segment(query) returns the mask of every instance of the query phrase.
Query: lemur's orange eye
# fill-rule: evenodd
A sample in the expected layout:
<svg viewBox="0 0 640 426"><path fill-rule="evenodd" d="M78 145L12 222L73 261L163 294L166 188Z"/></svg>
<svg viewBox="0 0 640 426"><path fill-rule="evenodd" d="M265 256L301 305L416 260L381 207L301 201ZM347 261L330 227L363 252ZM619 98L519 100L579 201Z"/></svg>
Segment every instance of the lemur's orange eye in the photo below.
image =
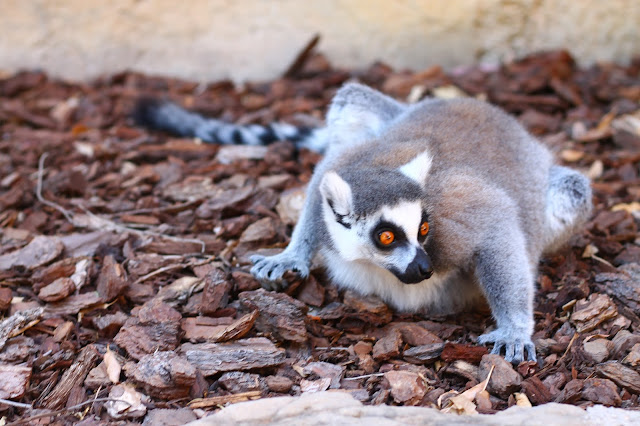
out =
<svg viewBox="0 0 640 426"><path fill-rule="evenodd" d="M426 221L422 223L420 227L419 232L421 236L425 236L428 234L429 230L429 225Z"/></svg>
<svg viewBox="0 0 640 426"><path fill-rule="evenodd" d="M394 241L395 237L394 233L390 231L383 231L383 232L379 234L379 240L381 244L386 246L389 245Z"/></svg>

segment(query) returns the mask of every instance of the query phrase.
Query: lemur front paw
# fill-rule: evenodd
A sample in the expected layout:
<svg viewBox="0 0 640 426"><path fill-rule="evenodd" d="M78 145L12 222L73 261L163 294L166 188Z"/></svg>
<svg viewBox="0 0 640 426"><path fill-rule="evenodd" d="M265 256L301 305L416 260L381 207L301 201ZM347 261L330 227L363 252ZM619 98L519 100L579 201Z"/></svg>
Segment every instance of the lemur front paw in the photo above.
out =
<svg viewBox="0 0 640 426"><path fill-rule="evenodd" d="M267 257L260 255L254 255L249 258L254 264L251 271L255 278L259 280L264 288L268 290L280 291L286 288L289 284L282 278L286 271L292 271L297 272L299 276L306 278L309 274L309 267L308 262L294 253L285 251L276 255Z"/></svg>
<svg viewBox="0 0 640 426"><path fill-rule="evenodd" d="M526 332L516 332L499 328L491 332L479 336L478 343L481 344L493 343L494 346L490 354L501 354L503 347L505 354L505 360L514 364L518 364L524 360L524 352L526 349L528 361L536 361L535 346Z"/></svg>

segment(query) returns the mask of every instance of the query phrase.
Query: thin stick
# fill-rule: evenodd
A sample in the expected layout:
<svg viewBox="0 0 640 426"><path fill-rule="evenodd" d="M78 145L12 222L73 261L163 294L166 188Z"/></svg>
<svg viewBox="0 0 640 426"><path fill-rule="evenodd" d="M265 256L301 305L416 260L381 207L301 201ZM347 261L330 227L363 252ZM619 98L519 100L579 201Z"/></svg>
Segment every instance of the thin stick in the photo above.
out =
<svg viewBox="0 0 640 426"><path fill-rule="evenodd" d="M24 403L17 402L5 399L0 399L0 404L8 405L13 407L31 409L33 408L32 405Z"/></svg>
<svg viewBox="0 0 640 426"><path fill-rule="evenodd" d="M36 419L56 416L60 414L69 413L83 407L84 406L98 402L107 402L111 401L118 402L122 402L127 404L131 406L131 404L126 401L119 399L110 398L106 397L107 398L99 398L85 401L76 405L66 408L54 411L39 414L7 424L7 426L10 426L29 423Z"/></svg>
<svg viewBox="0 0 640 426"><path fill-rule="evenodd" d="M373 374L369 374L358 376L344 378L344 380L356 380L373 377L380 377L384 376L384 373L371 373Z"/></svg>
<svg viewBox="0 0 640 426"><path fill-rule="evenodd" d="M137 279L133 284L134 285L139 284L155 276L163 273L169 271L176 269L180 269L188 266L188 264L179 263L181 264L175 264L169 265L162 267L143 276Z"/></svg>
<svg viewBox="0 0 640 426"><path fill-rule="evenodd" d="M177 237L151 231L140 230L121 225L111 220L96 215L80 205L83 210L94 222L83 222L74 217L73 213L61 206L51 201L45 199L42 194L44 166L44 162L49 153L44 152L39 159L38 178L36 196L40 202L57 210L63 214L68 221L76 227L83 228L88 228L96 230L109 230L120 233L133 233L139 235L163 238L178 242L187 242L199 244L201 247L201 253L205 253L206 244L203 240L196 239Z"/></svg>
<svg viewBox="0 0 640 426"><path fill-rule="evenodd" d="M45 152L41 156L39 160L38 174L36 194L37 197L40 202L59 211L66 217L69 222L73 223L72 213L61 206L55 203L45 199L42 194L44 163L49 153Z"/></svg>
<svg viewBox="0 0 640 426"><path fill-rule="evenodd" d="M315 34L309 42L305 46L302 51L298 54L292 64L288 67L287 71L283 75L283 77L288 78L292 78L299 73L302 68L309 58L313 50L320 40L320 34Z"/></svg>

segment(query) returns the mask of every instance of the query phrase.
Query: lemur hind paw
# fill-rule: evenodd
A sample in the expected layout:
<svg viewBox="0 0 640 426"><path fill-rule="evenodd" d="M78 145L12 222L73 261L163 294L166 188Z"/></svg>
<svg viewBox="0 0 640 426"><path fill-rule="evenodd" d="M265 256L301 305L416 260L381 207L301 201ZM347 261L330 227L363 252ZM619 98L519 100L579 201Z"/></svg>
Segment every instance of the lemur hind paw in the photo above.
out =
<svg viewBox="0 0 640 426"><path fill-rule="evenodd" d="M536 357L535 346L526 333L515 333L511 330L497 329L493 331L479 336L478 343L481 344L494 343L491 353L500 355L503 348L505 360L517 365L524 360L524 352L527 351L527 361L536 361Z"/></svg>
<svg viewBox="0 0 640 426"><path fill-rule="evenodd" d="M298 256L294 253L288 253L286 250L279 254L272 256L253 255L249 258L254 264L251 271L254 277L259 280L264 288L268 290L280 291L286 288L289 284L284 280L283 275L288 271L293 271L298 273L298 275L304 278L309 275L309 269L308 262Z"/></svg>

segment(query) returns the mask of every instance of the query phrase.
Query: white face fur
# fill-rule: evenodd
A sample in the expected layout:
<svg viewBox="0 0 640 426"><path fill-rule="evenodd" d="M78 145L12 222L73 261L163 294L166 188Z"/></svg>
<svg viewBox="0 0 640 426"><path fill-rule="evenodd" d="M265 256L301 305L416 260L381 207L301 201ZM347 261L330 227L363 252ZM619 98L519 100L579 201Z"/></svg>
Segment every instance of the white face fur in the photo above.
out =
<svg viewBox="0 0 640 426"><path fill-rule="evenodd" d="M345 261L368 261L386 269L395 268L403 272L414 258L419 247L418 237L422 214L422 209L419 201L414 202L402 202L394 206L384 206L374 214L356 221L353 217L345 217L344 221L349 224L350 228L345 227L336 221L332 210L328 203L324 203L323 214L326 225L332 241L336 249ZM403 230L409 244L404 244L389 251L384 251L377 247L373 239L375 232L374 228L381 222L390 223Z"/></svg>
<svg viewBox="0 0 640 426"><path fill-rule="evenodd" d="M416 253L424 243L425 238L420 236L420 227L424 220L424 212L420 201L402 201L395 205L383 205L376 212L365 217L354 217L352 205L352 195L350 186L334 172L330 171L325 176L321 185L321 191L323 198L323 216L331 241L340 258L348 262L367 262L390 271L394 270L404 272L412 261L416 258ZM397 230L398 237L403 234L402 241L389 248L382 248L375 240L379 235L380 231L385 229L390 224ZM404 168L416 170L416 164L410 161ZM424 157L413 161L423 161ZM424 178L424 173L419 175Z"/></svg>

